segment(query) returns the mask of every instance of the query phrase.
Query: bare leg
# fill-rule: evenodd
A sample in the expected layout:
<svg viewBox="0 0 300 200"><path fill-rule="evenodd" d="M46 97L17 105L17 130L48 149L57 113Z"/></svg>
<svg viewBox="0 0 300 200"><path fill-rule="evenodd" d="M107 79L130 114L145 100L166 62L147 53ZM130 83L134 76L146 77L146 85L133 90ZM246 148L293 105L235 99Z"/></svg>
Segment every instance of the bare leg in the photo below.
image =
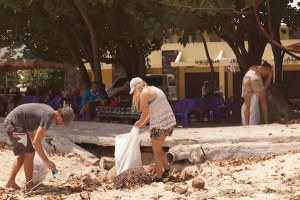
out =
<svg viewBox="0 0 300 200"><path fill-rule="evenodd" d="M250 116L250 110L251 100L251 96L244 96L245 104L244 113L246 126L249 126Z"/></svg>
<svg viewBox="0 0 300 200"><path fill-rule="evenodd" d="M162 178L162 170L164 166L164 161L165 159L167 163L167 161L166 154L162 148L164 141L166 137L165 137L160 140L153 140L152 138L152 148L154 155L155 163L156 173L156 177L158 178Z"/></svg>
<svg viewBox="0 0 300 200"><path fill-rule="evenodd" d="M22 166L24 162L25 155L20 155L20 157L19 155L13 163L13 166L12 166L9 178L5 186L5 187L9 188L20 189L20 187L16 184L15 179L17 174Z"/></svg>
<svg viewBox="0 0 300 200"><path fill-rule="evenodd" d="M168 161L166 152L162 149L163 157L162 155L163 162L163 166L164 170L169 170L170 169L169 162ZM162 139L163 141L164 143L164 141L166 137L166 136Z"/></svg>
<svg viewBox="0 0 300 200"><path fill-rule="evenodd" d="M35 152L31 152L33 153L27 153L25 154L24 165L24 169L26 180L26 187L29 188L33 187L33 181L32 183L33 173L33 163Z"/></svg>
<svg viewBox="0 0 300 200"><path fill-rule="evenodd" d="M91 102L87 102L85 106L85 109L88 117L88 121L91 121L92 118L91 113Z"/></svg>
<svg viewBox="0 0 300 200"><path fill-rule="evenodd" d="M268 124L268 106L267 101L265 96L261 96L260 98L262 110L263 112L265 124Z"/></svg>

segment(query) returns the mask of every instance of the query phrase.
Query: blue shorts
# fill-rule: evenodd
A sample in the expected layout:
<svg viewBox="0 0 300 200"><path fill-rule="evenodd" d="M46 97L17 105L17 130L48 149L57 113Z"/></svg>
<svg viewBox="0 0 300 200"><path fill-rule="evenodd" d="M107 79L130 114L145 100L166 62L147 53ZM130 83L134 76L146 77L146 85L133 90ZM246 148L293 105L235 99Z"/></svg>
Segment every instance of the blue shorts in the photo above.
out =
<svg viewBox="0 0 300 200"><path fill-rule="evenodd" d="M32 144L31 140L28 133L27 129L23 127L19 127L15 126L12 122L6 119L5 119L4 123L4 127L9 139L9 144L13 150L15 156L23 155L23 154L27 153L31 153L35 151Z"/></svg>

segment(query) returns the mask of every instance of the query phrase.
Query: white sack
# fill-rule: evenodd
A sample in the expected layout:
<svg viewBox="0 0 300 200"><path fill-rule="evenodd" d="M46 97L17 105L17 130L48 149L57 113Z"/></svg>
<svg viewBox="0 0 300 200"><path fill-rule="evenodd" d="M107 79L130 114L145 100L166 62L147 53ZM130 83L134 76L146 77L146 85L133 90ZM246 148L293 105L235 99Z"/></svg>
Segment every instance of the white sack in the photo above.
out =
<svg viewBox="0 0 300 200"><path fill-rule="evenodd" d="M34 161L33 172L33 184L37 184L45 180L48 172L48 168L47 167L37 153L35 153ZM46 154L45 150L44 151Z"/></svg>
<svg viewBox="0 0 300 200"><path fill-rule="evenodd" d="M260 113L259 104L257 96L254 93L251 97L250 111L249 124L250 125L257 125L261 124ZM241 112L242 124L245 125L246 125L244 113L245 105L245 103L244 103L241 108Z"/></svg>
<svg viewBox="0 0 300 200"><path fill-rule="evenodd" d="M142 168L141 154L140 150L139 137L139 128L138 128L134 126L129 133L123 134L116 136L115 145L115 157L116 169L117 175L126 170L132 168Z"/></svg>

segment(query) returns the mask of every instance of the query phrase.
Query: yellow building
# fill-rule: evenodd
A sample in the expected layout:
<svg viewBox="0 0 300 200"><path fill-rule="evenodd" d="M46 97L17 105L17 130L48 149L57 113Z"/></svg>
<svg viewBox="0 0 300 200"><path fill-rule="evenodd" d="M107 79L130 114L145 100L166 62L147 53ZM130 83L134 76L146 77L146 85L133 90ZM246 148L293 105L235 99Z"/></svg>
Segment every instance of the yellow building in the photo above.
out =
<svg viewBox="0 0 300 200"><path fill-rule="evenodd" d="M164 44L160 51L153 52L149 57L151 66L155 69L150 73L161 73L163 66L162 61L163 59L163 51L178 51L180 55L177 58L175 62L171 62L171 67L178 69L178 85L179 99L190 97L199 96L201 95L201 88L204 81L211 80L210 68L207 59L204 48L203 43L195 43L189 44L184 47L182 45L174 43L169 44ZM240 95L242 78L239 72L238 64L235 60L235 56L233 52L226 42L209 42L207 43L211 59L214 59L214 64L215 78L220 88L224 91L227 98L233 95ZM285 53L283 65L283 72L282 74L284 82L289 81L286 77L286 75L295 77L292 79L300 78L300 62ZM274 66L273 56L271 46L267 45L262 59L267 61ZM282 40L282 45L287 46L299 42L300 40Z"/></svg>
<svg viewBox="0 0 300 200"><path fill-rule="evenodd" d="M151 68L149 72L152 74L166 73L170 71L175 72L177 80L179 99L201 96L201 89L204 81L211 80L211 71L206 56L204 47L202 42L198 42L187 44L185 47L177 43L178 39L175 35L165 41L170 43L163 44L160 51L153 51L148 57L150 61ZM212 41L212 37L214 42L207 42L207 44L210 56L214 61L215 80L224 93L226 98L227 98L233 95L239 96L241 93L241 84L242 78L238 64L235 60L235 56L233 52L226 42L221 41L218 37L206 35L207 41ZM285 53L282 76L284 83L293 87L300 85L300 62ZM280 33L282 45L287 46L300 42L300 39L293 39L295 37L290 35L288 29L285 25L282 25ZM113 83L112 67L111 64L101 64L102 68L102 74L103 82L108 89ZM274 66L273 54L270 45L268 44L265 49L263 60L267 61ZM167 63L169 70L165 70L166 66L166 61L165 54L169 52L174 62ZM94 80L93 75L88 64L86 66L93 81ZM300 38L298 32L296 38ZM295 89L299 91L299 97L300 95L300 89Z"/></svg>

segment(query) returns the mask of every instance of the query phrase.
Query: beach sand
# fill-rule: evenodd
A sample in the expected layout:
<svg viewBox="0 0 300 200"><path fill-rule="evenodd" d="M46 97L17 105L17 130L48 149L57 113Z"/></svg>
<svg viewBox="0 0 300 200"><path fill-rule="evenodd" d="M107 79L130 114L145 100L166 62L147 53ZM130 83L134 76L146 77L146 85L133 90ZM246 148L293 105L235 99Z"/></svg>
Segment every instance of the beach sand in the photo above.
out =
<svg viewBox="0 0 300 200"><path fill-rule="evenodd" d="M115 189L112 181L106 180L106 172L102 170L97 166L92 166L88 163L83 163L78 155L68 154L49 153L50 159L56 163L59 172L55 176L49 171L43 184L31 191L22 190L18 191L4 188L14 157L12 152L2 145L0 152L0 167L1 171L0 186L0 200L9 199L37 199L58 200L62 199L73 200L89 199L96 200L126 199L161 200L188 199L207 200L211 199L222 200L252 199L271 200L300 200L300 152L291 152L284 155L276 156L265 156L258 158L242 159L218 161L207 161L201 164L196 165L192 165L184 169L181 173L173 174L177 181L166 181L163 183L153 183L129 189ZM203 189L192 188L192 180L197 177L206 183ZM25 184L23 168L17 176L17 183L21 186Z"/></svg>

